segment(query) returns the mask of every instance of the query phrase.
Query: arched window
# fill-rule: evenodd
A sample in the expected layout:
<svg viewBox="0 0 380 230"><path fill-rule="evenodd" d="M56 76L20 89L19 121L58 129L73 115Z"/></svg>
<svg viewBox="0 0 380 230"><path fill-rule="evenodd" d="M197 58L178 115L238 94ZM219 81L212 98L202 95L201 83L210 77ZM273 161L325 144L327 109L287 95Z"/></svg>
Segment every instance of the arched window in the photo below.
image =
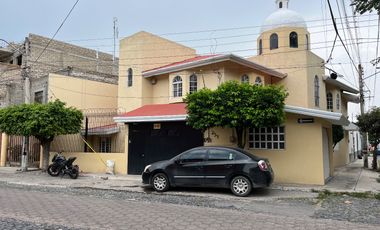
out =
<svg viewBox="0 0 380 230"><path fill-rule="evenodd" d="M255 81L255 85L262 85L262 81L261 77L257 76L259 77L256 77Z"/></svg>
<svg viewBox="0 0 380 230"><path fill-rule="evenodd" d="M320 101L319 90L320 86L319 85L319 79L317 75L316 75L314 79L314 92L315 106L318 107L319 107L319 99Z"/></svg>
<svg viewBox="0 0 380 230"><path fill-rule="evenodd" d="M176 76L173 80L173 97L182 97L182 78L180 76Z"/></svg>
<svg viewBox="0 0 380 230"><path fill-rule="evenodd" d="M336 109L339 110L340 110L340 95L341 94L337 93L336 98Z"/></svg>
<svg viewBox="0 0 380 230"><path fill-rule="evenodd" d="M270 38L270 48L271 50L279 48L278 47L278 35L275 33L271 35Z"/></svg>
<svg viewBox="0 0 380 230"><path fill-rule="evenodd" d="M282 9L283 7L283 3L281 2L279 2L279 8Z"/></svg>
<svg viewBox="0 0 380 230"><path fill-rule="evenodd" d="M132 86L133 82L133 71L130 67L127 72L127 86L130 87Z"/></svg>
<svg viewBox="0 0 380 230"><path fill-rule="evenodd" d="M245 74L241 76L241 83L249 83L249 76Z"/></svg>
<svg viewBox="0 0 380 230"><path fill-rule="evenodd" d="M328 110L332 111L333 109L333 96L331 92L329 92L329 94L328 92L326 96L327 102L327 110Z"/></svg>
<svg viewBox="0 0 380 230"><path fill-rule="evenodd" d="M263 51L262 48L263 50L262 43L262 39L260 39L259 42L259 55L261 55Z"/></svg>
<svg viewBox="0 0 380 230"><path fill-rule="evenodd" d="M306 35L306 50L309 50L309 37L310 36Z"/></svg>
<svg viewBox="0 0 380 230"><path fill-rule="evenodd" d="M197 91L197 85L198 87L197 80L197 75L193 74L190 76L189 87L189 92L190 94Z"/></svg>
<svg viewBox="0 0 380 230"><path fill-rule="evenodd" d="M291 48L298 48L298 34L295 32L291 32L289 36L289 43Z"/></svg>

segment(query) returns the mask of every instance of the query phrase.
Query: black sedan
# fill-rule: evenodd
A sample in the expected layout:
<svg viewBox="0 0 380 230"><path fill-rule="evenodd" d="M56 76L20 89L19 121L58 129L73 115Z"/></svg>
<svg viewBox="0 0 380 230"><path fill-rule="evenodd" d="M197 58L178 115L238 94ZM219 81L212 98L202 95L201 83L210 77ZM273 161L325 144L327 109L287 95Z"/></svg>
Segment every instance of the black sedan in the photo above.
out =
<svg viewBox="0 0 380 230"><path fill-rule="evenodd" d="M142 179L144 184L152 186L155 191L162 192L166 191L171 187L211 187L230 188L233 194L240 196L246 196L251 192L252 188L267 187L273 182L274 174L272 169L267 159L257 157L241 149L225 147L199 147L188 150L171 159L150 164L146 166L142 175Z"/></svg>

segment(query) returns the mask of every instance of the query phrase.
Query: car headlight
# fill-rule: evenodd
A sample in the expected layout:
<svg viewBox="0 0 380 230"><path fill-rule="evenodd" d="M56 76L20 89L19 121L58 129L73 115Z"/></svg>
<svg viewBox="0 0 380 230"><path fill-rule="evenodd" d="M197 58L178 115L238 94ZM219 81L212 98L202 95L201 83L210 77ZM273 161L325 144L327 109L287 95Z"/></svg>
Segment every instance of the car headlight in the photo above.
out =
<svg viewBox="0 0 380 230"><path fill-rule="evenodd" d="M152 165L147 165L144 169L144 173L147 172L147 171L151 166Z"/></svg>

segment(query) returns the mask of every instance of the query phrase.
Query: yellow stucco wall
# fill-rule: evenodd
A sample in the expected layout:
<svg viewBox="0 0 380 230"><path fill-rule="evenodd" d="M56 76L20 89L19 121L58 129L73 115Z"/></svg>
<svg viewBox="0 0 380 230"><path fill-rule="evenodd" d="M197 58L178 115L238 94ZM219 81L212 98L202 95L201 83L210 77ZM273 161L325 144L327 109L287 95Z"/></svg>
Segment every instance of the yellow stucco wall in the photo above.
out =
<svg viewBox="0 0 380 230"><path fill-rule="evenodd" d="M146 79L142 77L142 72L154 68L178 61L190 58L196 56L195 50L152 34L143 31L125 38L120 41L119 74L119 81L118 88L119 94L118 107L130 111L146 104L151 104L153 100L153 93L151 79ZM131 87L127 87L127 72L128 68L132 68L133 72L133 83Z"/></svg>
<svg viewBox="0 0 380 230"><path fill-rule="evenodd" d="M307 124L298 124L297 119L303 116L292 115L288 114L285 124L285 150L273 150L251 149L248 148L248 141L246 147L247 150L255 155L269 159L275 173L275 182L280 183L288 183L309 184L322 185L325 183L323 171L322 128L325 124L321 121L316 119L315 123ZM233 130L228 128L212 128L210 135L212 142L204 144L207 145L219 145L236 147L236 142L231 142L231 136L235 135ZM330 157L330 162L332 162L332 152L330 147L329 155ZM332 129L328 126L328 134ZM331 134L329 134L329 139L331 144ZM331 166L330 174L332 175L333 171ZM308 137L301 140L300 137ZM208 134L206 131L205 135L207 138Z"/></svg>
<svg viewBox="0 0 380 230"><path fill-rule="evenodd" d="M73 157L77 157L74 163L79 166L81 172L94 173L106 173L106 164L107 160L113 160L115 163L115 173L120 174L127 174L127 155L124 153L87 153L79 152L77 153L64 153L65 158ZM51 153L49 162L50 162L55 153Z"/></svg>
<svg viewBox="0 0 380 230"><path fill-rule="evenodd" d="M310 35L308 31L302 28L282 27L262 33L257 40L257 45L262 38L263 46L263 53L248 59L263 65L277 70L288 75L286 78L281 80L279 84L283 85L290 93L286 100L286 104L291 105L309 108L326 110L325 104L325 94L323 76L325 74L323 68L321 68L322 59L307 49L306 44L306 35L309 36L309 44L310 42ZM315 106L314 99L314 78L317 74L319 78L320 86L320 106ZM270 50L269 42L269 38L272 33L277 33L279 38L279 48L277 49ZM298 48L289 48L289 34L294 31L298 33Z"/></svg>
<svg viewBox="0 0 380 230"><path fill-rule="evenodd" d="M349 136L348 131L345 131L344 133L344 137L336 146L334 150L333 156L334 168L343 166L349 163Z"/></svg>
<svg viewBox="0 0 380 230"><path fill-rule="evenodd" d="M66 102L67 106L72 106L82 110L82 109L97 108L117 108L117 104L118 86L114 84L105 83L101 82L88 80L72 77L68 77L63 75L53 74L49 74L48 95L49 100L53 100L57 98L64 102Z"/></svg>

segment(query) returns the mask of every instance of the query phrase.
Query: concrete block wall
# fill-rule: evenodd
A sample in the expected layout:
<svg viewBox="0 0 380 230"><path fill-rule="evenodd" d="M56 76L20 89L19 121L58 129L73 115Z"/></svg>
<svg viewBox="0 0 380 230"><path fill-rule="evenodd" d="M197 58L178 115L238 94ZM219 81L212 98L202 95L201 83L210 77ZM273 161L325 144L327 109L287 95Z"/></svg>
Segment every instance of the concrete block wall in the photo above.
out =
<svg viewBox="0 0 380 230"><path fill-rule="evenodd" d="M50 73L69 66L85 70L116 75L118 74L118 68L113 65L113 58L111 54L104 53L59 41L53 40L45 50L43 54L37 62L50 66ZM28 38L30 44L28 60L29 64L32 64L37 59L48 43L50 39L45 37L33 34L30 34ZM31 75L34 77L42 73L36 73Z"/></svg>

